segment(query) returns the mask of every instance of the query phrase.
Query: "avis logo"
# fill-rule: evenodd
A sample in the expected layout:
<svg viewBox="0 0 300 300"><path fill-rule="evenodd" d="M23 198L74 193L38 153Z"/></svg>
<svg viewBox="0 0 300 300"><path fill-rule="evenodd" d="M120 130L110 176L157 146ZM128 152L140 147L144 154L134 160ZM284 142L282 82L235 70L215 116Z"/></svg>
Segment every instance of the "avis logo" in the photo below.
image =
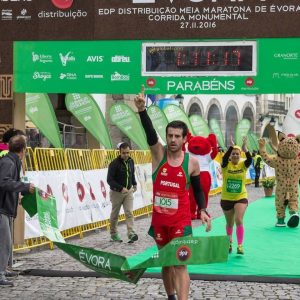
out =
<svg viewBox="0 0 300 300"><path fill-rule="evenodd" d="M179 261L187 261L191 256L191 252L190 248L184 245L184 246L179 247L176 253L176 256Z"/></svg>
<svg viewBox="0 0 300 300"><path fill-rule="evenodd" d="M96 62L94 63L99 63L103 62L104 58L104 56L88 56L87 60L85 61L93 63Z"/></svg>
<svg viewBox="0 0 300 300"><path fill-rule="evenodd" d="M70 51L65 55L64 55L61 53L59 53L60 61L61 59L62 66L65 66L63 67L67 66L68 61L69 62L73 62L75 61L75 57L71 55L73 53Z"/></svg>

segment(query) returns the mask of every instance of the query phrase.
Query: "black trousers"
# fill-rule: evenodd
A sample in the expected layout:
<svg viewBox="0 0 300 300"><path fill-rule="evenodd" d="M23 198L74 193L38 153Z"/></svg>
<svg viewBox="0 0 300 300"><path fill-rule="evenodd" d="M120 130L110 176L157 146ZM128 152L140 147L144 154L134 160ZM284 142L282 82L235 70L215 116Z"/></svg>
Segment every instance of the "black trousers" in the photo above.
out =
<svg viewBox="0 0 300 300"><path fill-rule="evenodd" d="M259 181L261 170L260 168L255 168L255 187L259 187Z"/></svg>

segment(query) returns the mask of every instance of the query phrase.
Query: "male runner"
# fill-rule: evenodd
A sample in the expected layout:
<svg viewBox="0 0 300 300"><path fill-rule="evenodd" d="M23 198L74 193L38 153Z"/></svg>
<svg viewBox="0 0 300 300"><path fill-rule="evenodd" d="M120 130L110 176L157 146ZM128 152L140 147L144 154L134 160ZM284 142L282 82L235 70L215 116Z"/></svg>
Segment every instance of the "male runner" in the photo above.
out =
<svg viewBox="0 0 300 300"><path fill-rule="evenodd" d="M187 128L186 124L180 121L173 121L167 125L166 132L167 146L165 147L159 142L156 132L148 115L145 106L144 89L142 86L142 92L138 95L134 99L147 139L152 155L153 199L153 210L151 226L148 232L155 240L159 249L168 243L174 238L191 235L192 233L191 220L188 191L190 182L192 185L196 201L200 210L200 215L201 221L207 223L206 231L210 231L211 227L211 221L205 210L205 202L203 193L200 186L200 170L198 161L182 150L182 146L186 142ZM190 280L186 266L162 267L162 276L165 288L169 299L176 299L175 294L175 290L179 300L188 300Z"/></svg>

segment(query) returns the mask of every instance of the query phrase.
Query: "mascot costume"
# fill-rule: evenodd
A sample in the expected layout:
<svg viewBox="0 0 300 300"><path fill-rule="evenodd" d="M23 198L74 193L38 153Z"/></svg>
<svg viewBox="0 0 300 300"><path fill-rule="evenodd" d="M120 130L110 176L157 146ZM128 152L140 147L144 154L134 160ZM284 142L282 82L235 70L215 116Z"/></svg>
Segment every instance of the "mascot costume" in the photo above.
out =
<svg viewBox="0 0 300 300"><path fill-rule="evenodd" d="M218 152L218 148L216 136L213 134L209 134L207 138L199 136L193 136L189 137L188 142L188 149L189 153L195 157L199 161L200 169L200 184L202 188L204 195L206 203L206 209L208 205L208 197L211 185L211 176L209 170L209 163L217 156ZM191 187L189 191L190 193L190 207L191 215L192 219L200 218L193 192Z"/></svg>
<svg viewBox="0 0 300 300"><path fill-rule="evenodd" d="M290 227L297 227L299 223L298 204L298 195L299 197L298 187L300 175L300 159L299 155L300 149L300 135L293 137L287 137L284 133L279 132L278 136L277 155L268 155L265 146L265 139L260 139L259 142L260 153L266 164L275 169L276 179L277 184L275 192L275 201L277 216L277 220L276 227L282 227L286 226L285 221L285 215L286 207L288 207L290 216L287 225Z"/></svg>

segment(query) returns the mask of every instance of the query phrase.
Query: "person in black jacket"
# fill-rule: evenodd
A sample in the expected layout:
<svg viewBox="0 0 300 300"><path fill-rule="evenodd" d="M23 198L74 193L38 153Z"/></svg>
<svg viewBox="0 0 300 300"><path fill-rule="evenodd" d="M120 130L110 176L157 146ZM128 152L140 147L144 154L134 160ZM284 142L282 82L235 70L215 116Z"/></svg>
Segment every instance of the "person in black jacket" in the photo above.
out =
<svg viewBox="0 0 300 300"><path fill-rule="evenodd" d="M24 183L20 181L20 175L22 162L20 161L25 157L26 147L26 141L24 135L15 135L9 141L9 153L0 160L0 286L13 286L13 282L6 279L9 275L6 270L11 252L12 248L11 229L11 225L12 219L16 218L19 199L19 193L34 193L35 188L33 184Z"/></svg>
<svg viewBox="0 0 300 300"><path fill-rule="evenodd" d="M134 162L130 156L130 148L128 143L124 142L119 147L120 155L110 163L108 170L107 181L110 187L110 200L112 204L112 209L110 217L110 227L111 241L122 242L122 240L118 234L117 228L118 222L119 213L122 205L126 216L127 234L129 239L129 243L131 243L138 240L138 235L134 231L134 219L132 211L133 211L133 194L136 190L137 185L134 172Z"/></svg>

